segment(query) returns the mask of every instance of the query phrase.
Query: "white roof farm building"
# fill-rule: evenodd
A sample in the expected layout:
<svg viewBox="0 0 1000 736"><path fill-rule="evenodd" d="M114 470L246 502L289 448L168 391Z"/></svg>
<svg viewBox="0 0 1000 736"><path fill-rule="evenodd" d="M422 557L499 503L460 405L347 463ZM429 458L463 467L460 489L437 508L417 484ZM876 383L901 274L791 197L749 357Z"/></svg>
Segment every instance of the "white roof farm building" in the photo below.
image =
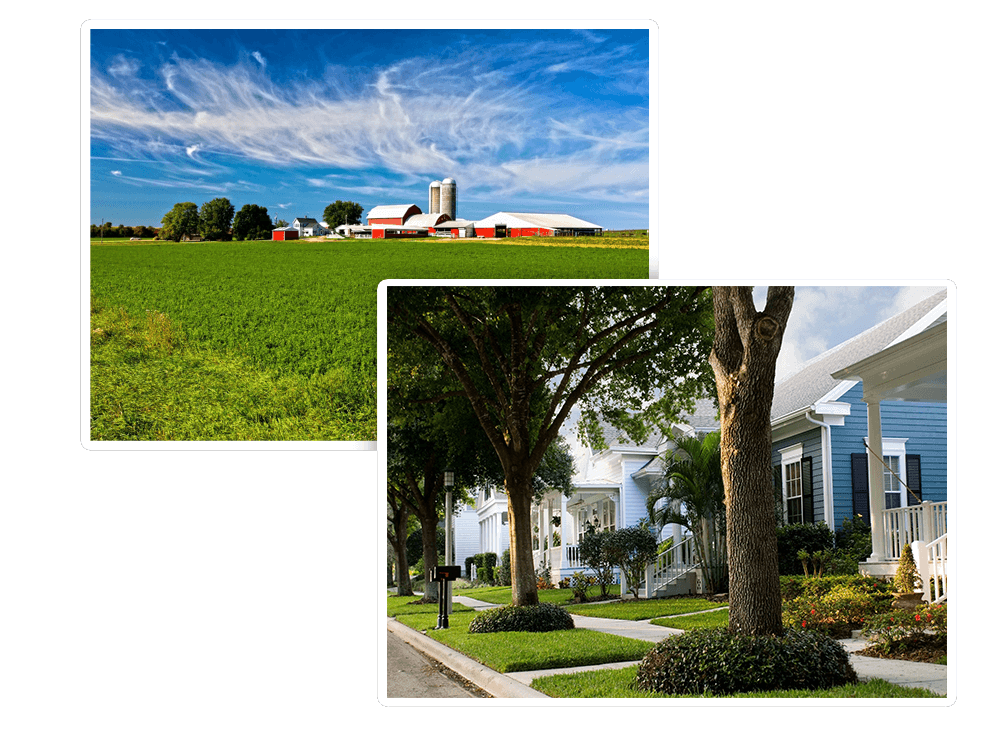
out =
<svg viewBox="0 0 1000 736"><path fill-rule="evenodd" d="M566 214L499 212L475 222L476 235L487 237L515 237L537 235L546 236L571 235L600 235L603 231L603 227Z"/></svg>
<svg viewBox="0 0 1000 736"><path fill-rule="evenodd" d="M432 182L429 189L429 212L425 213L415 204L378 205L367 213L367 226L363 234L355 234L355 237L405 237L433 235L464 237L581 236L603 234L602 226L565 214L500 212L478 221L457 219L456 182L450 178L440 182Z"/></svg>

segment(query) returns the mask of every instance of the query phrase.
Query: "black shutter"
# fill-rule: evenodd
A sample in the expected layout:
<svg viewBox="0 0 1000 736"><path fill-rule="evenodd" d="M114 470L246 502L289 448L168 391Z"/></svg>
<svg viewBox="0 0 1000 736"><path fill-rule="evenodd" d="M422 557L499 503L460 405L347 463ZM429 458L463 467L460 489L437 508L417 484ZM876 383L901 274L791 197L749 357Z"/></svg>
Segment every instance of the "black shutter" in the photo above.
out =
<svg viewBox="0 0 1000 736"><path fill-rule="evenodd" d="M910 491L908 505L918 504L922 502L921 471L920 455L908 455L906 457L906 471L907 485Z"/></svg>
<svg viewBox="0 0 1000 736"><path fill-rule="evenodd" d="M869 525L871 524L869 498L868 466L866 453L851 453L851 467L853 510L853 515L860 515Z"/></svg>
<svg viewBox="0 0 1000 736"><path fill-rule="evenodd" d="M802 483L802 503L803 523L811 523L814 521L813 498L812 463L811 457L803 457L801 461Z"/></svg>

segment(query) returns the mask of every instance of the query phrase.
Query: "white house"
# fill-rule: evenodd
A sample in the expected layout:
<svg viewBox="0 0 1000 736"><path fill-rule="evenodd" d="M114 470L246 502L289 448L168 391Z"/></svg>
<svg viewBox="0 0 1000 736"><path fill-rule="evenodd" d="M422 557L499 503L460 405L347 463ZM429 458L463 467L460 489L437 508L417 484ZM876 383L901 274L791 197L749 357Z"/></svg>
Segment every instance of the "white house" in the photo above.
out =
<svg viewBox="0 0 1000 736"><path fill-rule="evenodd" d="M669 437L658 433L637 444L609 425L603 425L606 450L594 451L582 444L572 426L564 434L575 462L574 491L568 498L559 492L549 492L532 510L534 569L549 568L552 581L557 582L585 569L580 560L578 544L589 524L597 528L612 530L634 525L647 516L646 499L661 475L657 458L673 445ZM507 496L500 488L480 489L477 501L481 551L493 551L499 555L510 546ZM714 403L709 399L697 401L696 412L673 427L674 434L701 436L718 428ZM664 537L673 536L680 540L680 529L664 528Z"/></svg>
<svg viewBox="0 0 1000 736"><path fill-rule="evenodd" d="M299 237L311 237L325 235L330 232L328 229L314 219L307 217L297 218L292 222L292 227L299 231Z"/></svg>

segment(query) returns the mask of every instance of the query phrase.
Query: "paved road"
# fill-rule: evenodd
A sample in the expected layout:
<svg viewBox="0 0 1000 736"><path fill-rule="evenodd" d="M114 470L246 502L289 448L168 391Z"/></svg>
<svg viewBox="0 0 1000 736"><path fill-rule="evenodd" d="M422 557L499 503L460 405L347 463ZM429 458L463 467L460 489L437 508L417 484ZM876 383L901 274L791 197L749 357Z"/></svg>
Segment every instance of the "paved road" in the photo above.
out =
<svg viewBox="0 0 1000 736"><path fill-rule="evenodd" d="M489 697L489 695L433 660L421 653L389 631L387 637L388 663L388 680L387 695L391 698L464 698Z"/></svg>

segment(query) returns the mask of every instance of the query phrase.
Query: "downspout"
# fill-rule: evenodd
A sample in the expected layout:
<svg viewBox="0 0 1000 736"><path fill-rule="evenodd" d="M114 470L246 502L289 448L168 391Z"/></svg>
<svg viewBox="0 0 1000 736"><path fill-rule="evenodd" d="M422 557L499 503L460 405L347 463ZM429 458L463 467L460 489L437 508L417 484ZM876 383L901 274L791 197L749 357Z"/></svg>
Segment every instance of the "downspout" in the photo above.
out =
<svg viewBox="0 0 1000 736"><path fill-rule="evenodd" d="M823 458L823 488L824 510L824 521L831 530L836 529L833 516L832 481L831 425L811 417L811 411L807 411L804 416L805 420L821 427L821 450Z"/></svg>

